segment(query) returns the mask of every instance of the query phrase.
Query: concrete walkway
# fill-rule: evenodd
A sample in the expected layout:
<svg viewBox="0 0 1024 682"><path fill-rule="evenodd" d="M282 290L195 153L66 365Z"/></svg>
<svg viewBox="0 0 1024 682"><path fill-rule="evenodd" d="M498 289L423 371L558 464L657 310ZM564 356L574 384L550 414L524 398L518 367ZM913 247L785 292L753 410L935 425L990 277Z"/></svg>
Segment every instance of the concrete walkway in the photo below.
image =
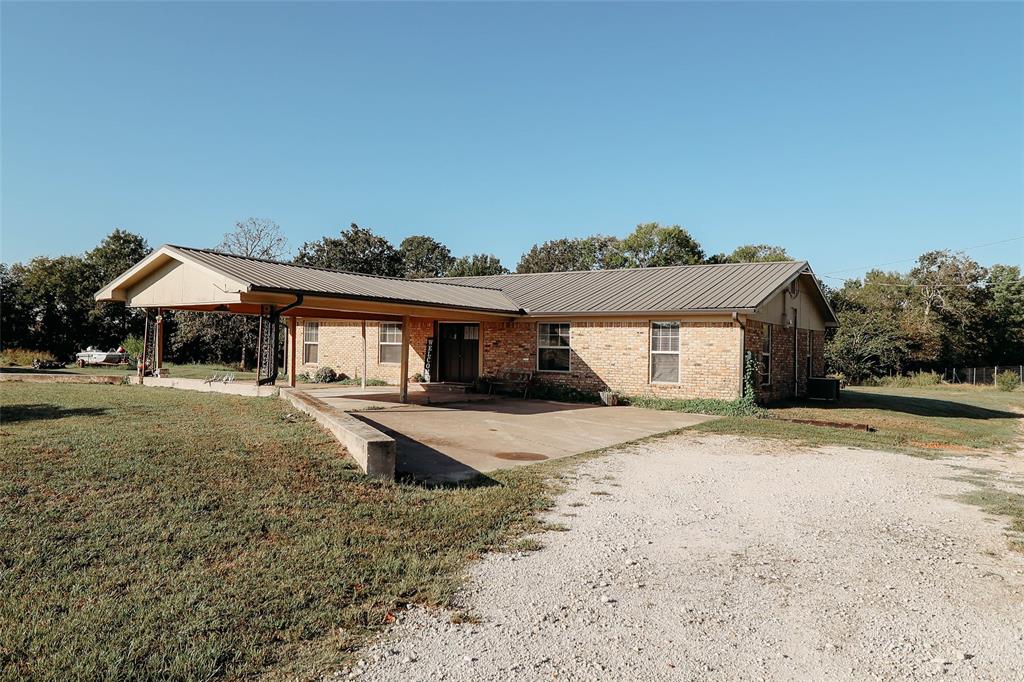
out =
<svg viewBox="0 0 1024 682"><path fill-rule="evenodd" d="M397 440L397 473L432 482L459 481L482 473L581 453L700 423L715 417L627 407L607 407L536 400L503 399L469 394L446 395L410 393L410 400L431 400L431 404L400 405L386 386L381 393L358 393L346 388L322 389L308 392L331 406L345 410Z"/></svg>

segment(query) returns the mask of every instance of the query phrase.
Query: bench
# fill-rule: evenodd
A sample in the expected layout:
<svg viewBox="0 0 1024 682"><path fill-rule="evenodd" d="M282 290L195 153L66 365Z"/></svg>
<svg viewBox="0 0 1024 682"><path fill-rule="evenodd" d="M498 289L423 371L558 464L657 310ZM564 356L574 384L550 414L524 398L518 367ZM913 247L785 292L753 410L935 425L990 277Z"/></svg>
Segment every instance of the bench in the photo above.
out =
<svg viewBox="0 0 1024 682"><path fill-rule="evenodd" d="M516 392L517 394L520 390L524 399L528 397L529 390L533 384L535 374L531 371L508 370L498 375L489 381L489 394L493 394L496 388L500 390L503 389Z"/></svg>

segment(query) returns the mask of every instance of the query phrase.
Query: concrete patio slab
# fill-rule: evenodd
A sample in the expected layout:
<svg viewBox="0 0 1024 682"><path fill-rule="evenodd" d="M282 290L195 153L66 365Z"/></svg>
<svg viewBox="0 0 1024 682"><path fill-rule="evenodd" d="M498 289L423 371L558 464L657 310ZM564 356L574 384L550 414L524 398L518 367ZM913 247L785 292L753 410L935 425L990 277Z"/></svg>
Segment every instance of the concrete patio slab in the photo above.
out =
<svg viewBox="0 0 1024 682"><path fill-rule="evenodd" d="M715 417L627 407L606 407L535 400L496 399L487 401L455 402L443 405L411 405L358 412L352 414L396 439L398 445L396 471L429 482L459 481L486 472L569 456L697 424Z"/></svg>

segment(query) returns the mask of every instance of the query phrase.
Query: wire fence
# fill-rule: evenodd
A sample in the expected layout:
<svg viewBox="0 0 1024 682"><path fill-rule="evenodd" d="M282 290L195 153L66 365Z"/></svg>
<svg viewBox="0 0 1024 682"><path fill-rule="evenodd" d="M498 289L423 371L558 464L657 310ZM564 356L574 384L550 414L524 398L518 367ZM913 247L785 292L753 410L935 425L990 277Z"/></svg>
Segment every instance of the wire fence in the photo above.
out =
<svg viewBox="0 0 1024 682"><path fill-rule="evenodd" d="M942 376L944 382L978 385L994 384L996 375L1003 372L1008 371L1015 372L1024 384L1024 365L1008 365L1006 366L964 367L944 368Z"/></svg>

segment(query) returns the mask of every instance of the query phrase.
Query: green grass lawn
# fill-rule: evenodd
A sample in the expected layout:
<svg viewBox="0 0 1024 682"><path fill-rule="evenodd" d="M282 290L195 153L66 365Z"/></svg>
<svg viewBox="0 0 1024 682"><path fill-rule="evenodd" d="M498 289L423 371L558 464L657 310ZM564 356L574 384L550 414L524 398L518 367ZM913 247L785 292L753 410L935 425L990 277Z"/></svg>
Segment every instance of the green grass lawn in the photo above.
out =
<svg viewBox="0 0 1024 682"><path fill-rule="evenodd" d="M251 379L255 380L256 372L243 372L232 366L213 364L181 364L167 363L166 367L170 370L170 376L176 378L188 378L207 379L215 374L219 376L229 373L234 375L237 380ZM137 373L136 368L127 366L89 366L81 368L73 365L69 365L63 369L34 370L30 367L8 367L0 368L0 372L57 373L85 374L119 376L129 376Z"/></svg>
<svg viewBox="0 0 1024 682"><path fill-rule="evenodd" d="M809 402L783 404L769 408L767 420L748 417L729 417L701 424L694 428L703 431L789 439L811 445L840 444L928 455L1012 448L1021 435L1021 419L1024 415L1024 391L1004 392L993 389L941 386L932 388L846 388L837 403ZM870 432L792 423L784 419L804 419L867 424L876 430Z"/></svg>
<svg viewBox="0 0 1024 682"><path fill-rule="evenodd" d="M543 466L496 473L486 486L435 489L364 479L329 436L282 401L129 386L7 383L0 385L0 679L160 679L203 680L262 676L307 678L340 664L403 604L449 604L468 561L485 550L502 547L536 524L533 514L547 505L551 488Z"/></svg>

